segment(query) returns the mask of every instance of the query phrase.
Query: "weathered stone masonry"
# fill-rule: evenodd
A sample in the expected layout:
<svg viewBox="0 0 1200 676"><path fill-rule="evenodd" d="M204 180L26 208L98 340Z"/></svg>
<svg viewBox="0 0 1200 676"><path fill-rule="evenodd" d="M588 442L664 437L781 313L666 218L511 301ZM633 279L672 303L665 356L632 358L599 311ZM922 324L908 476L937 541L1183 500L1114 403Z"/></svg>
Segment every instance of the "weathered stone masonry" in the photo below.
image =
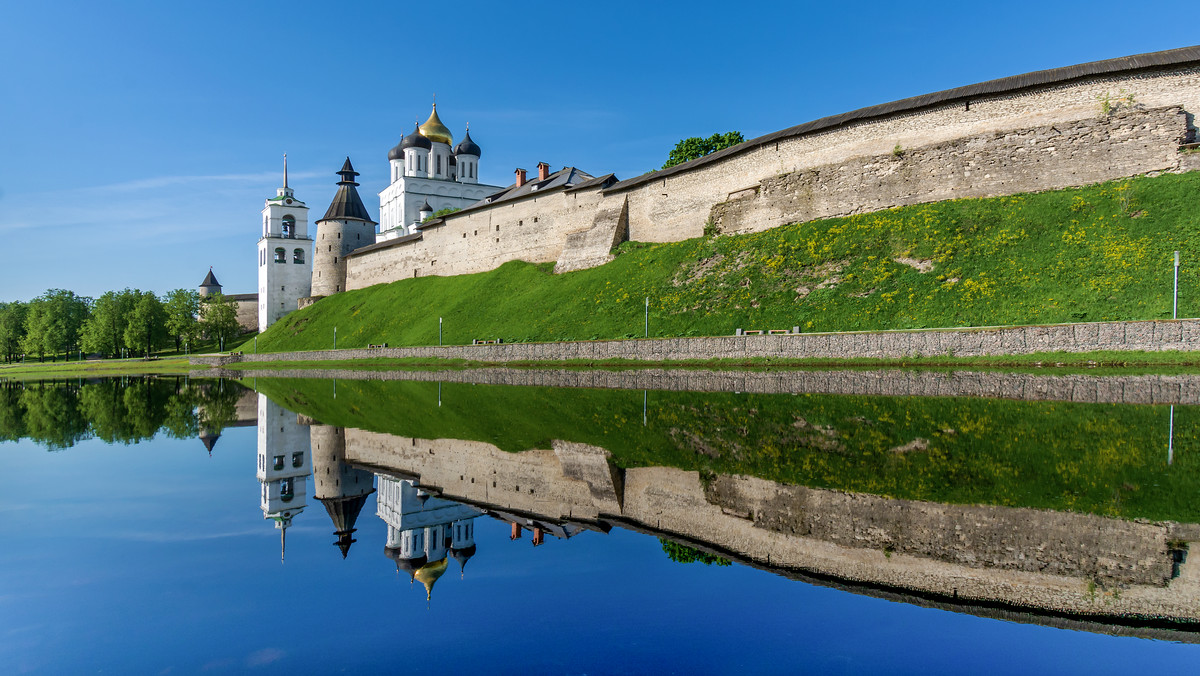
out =
<svg viewBox="0 0 1200 676"><path fill-rule="evenodd" d="M451 215L415 236L347 256L347 290L416 276L465 274L490 270L508 261L555 262L559 273L605 263L612 245L626 237L636 241L672 242L700 236L708 220L725 232L753 232L795 222L956 198L994 196L1078 186L1123 177L1200 169L1200 157L1179 151L1180 144L1196 140L1194 113L1200 109L1200 47L1191 47L1006 78L854 111L770 134L676 167L617 182L608 181Z"/></svg>

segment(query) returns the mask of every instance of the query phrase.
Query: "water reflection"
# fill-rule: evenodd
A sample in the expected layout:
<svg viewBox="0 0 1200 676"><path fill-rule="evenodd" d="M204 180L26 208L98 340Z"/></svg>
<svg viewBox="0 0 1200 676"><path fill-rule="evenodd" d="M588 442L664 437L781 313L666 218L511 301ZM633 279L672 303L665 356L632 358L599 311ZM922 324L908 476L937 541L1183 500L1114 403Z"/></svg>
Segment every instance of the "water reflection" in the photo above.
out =
<svg viewBox="0 0 1200 676"><path fill-rule="evenodd" d="M475 550L472 522L482 514L508 522L514 540L529 532L536 546L549 535L566 539L587 530L605 533L616 526L658 536L676 560L732 560L807 581L978 614L1102 631L1191 638L1200 618L1200 568L1187 565L1187 543L1200 537L1196 522L1115 518L1106 514L1008 504L1012 486L1046 479L1031 473L1007 483L1002 465L987 474L940 469L950 482L983 484L997 498L988 503L933 501L780 480L778 463L758 472L764 455L783 461L850 458L883 447L885 470L911 476L913 460L928 468L949 461L962 439L983 437L1007 450L1014 436L1027 447L1017 463L1046 454L1055 480L1081 470L1077 449L1091 445L1128 449L1108 467L1097 467L1095 475L1125 482L1115 497L1136 492L1127 482L1146 476L1166 478L1167 458L1136 435L1168 435L1156 408L1126 406L1061 412L1062 403L965 402L955 414L958 428L922 438L921 419L943 426L948 402L802 400L786 395L760 395L729 401L723 394L660 393L657 412L649 394L580 392L585 398L626 396L624 405L579 407L572 428L559 427L555 436L540 442L488 416L537 411L546 393L534 389L460 386L450 393L430 382L427 413L408 382L386 396L378 383L342 382L335 407L301 384L279 389L308 402L299 418L265 401L260 428L310 427L311 447L328 455L317 467L327 486L322 493L344 556L374 475L378 514L388 525L384 554L425 588L428 597L454 557L462 569ZM377 405L409 412L385 424L414 427L433 434L400 434L316 423L308 414L337 419L362 407L368 396ZM1053 440L1033 447L1029 427L1081 417L1067 426L1093 430L1090 440ZM1188 495L1165 493L1154 503L1186 517L1193 513ZM290 440L283 446L260 450L260 458L288 459L310 443ZM589 421L597 421L615 448L587 443ZM493 425L492 442L473 438L467 422ZM638 419L632 438L627 423L608 428L603 418ZM909 440L888 431L902 411ZM957 485L952 494L978 495L982 487ZM647 461L629 463L629 457L645 458L659 444L668 449ZM880 486L896 485L882 474L868 478ZM1126 439L1097 436L1107 430L1127 433ZM965 424L971 417L988 421L983 429ZM725 472L710 460L733 459ZM1046 467L1045 457L1023 469ZM834 410L823 421L811 412ZM292 474L301 482L302 459ZM515 440L523 449L502 448ZM553 392L559 402L571 394Z"/></svg>

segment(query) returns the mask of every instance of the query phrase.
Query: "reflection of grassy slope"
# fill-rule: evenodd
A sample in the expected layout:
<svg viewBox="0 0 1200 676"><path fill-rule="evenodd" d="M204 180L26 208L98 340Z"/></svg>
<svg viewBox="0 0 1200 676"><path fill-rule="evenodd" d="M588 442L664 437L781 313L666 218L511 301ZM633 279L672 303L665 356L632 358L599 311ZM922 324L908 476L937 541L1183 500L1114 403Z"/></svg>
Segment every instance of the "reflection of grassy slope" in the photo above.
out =
<svg viewBox="0 0 1200 676"><path fill-rule="evenodd" d="M438 344L438 317L445 318L445 342L463 344L476 337L512 341L611 338L643 335L643 298L651 298L650 335L729 335L737 328L786 328L799 325L807 331L860 330L1161 318L1171 316L1171 253L1178 248L1190 262L1200 253L1200 228L1191 205L1200 186L1200 172L1108 183L1084 188L998 198L958 200L785 226L760 233L662 244L625 243L614 261L601 267L560 275L550 274L550 266L511 262L484 274L409 279L335 295L287 316L259 337L262 352L331 348L336 326L339 348L386 342L394 346ZM1182 296L1181 316L1196 316L1200 305ZM1183 267L1182 288L1195 286L1194 267Z"/></svg>
<svg viewBox="0 0 1200 676"><path fill-rule="evenodd" d="M570 389L444 384L439 408L437 383L339 381L335 400L333 381L258 379L258 389L289 408L331 424L423 438L450 438L486 441L508 451L549 447L551 438L588 443L609 449L621 466L663 465L710 472L751 475L782 482L957 504L994 504L1068 510L1120 516L1200 522L1200 509L1193 498L1200 493L1200 418L1194 408L1176 407L1175 465L1166 467L1167 408L954 398L898 398L851 396L659 392L649 393L649 425L641 427L641 391Z"/></svg>

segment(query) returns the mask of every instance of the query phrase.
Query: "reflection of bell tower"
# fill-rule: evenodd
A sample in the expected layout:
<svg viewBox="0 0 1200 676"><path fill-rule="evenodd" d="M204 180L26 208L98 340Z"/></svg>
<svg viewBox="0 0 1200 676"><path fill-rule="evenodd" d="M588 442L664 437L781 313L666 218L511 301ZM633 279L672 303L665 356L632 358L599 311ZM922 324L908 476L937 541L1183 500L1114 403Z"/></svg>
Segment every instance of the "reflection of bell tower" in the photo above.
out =
<svg viewBox="0 0 1200 676"><path fill-rule="evenodd" d="M306 506L306 479L310 473L310 441L308 431L299 424L296 415L269 400L265 395L258 394L258 460L257 477L262 486L260 503L265 519L274 520L276 528L281 531L281 561L285 553L286 531L292 521Z"/></svg>
<svg viewBox="0 0 1200 676"><path fill-rule="evenodd" d="M314 482L314 497L323 503L335 527L336 543L345 558L352 543L356 541L351 537L355 531L355 523L368 496L374 492L373 482L374 476L371 472L353 467L345 462L345 435L344 428L315 424L310 428Z"/></svg>
<svg viewBox="0 0 1200 676"><path fill-rule="evenodd" d="M473 520L482 513L471 507L430 495L411 480L401 480L378 474L377 513L389 527L385 554L396 563L398 570L408 571L413 581L422 581L430 599L434 584L446 571L450 553L462 564L475 552L473 537Z"/></svg>

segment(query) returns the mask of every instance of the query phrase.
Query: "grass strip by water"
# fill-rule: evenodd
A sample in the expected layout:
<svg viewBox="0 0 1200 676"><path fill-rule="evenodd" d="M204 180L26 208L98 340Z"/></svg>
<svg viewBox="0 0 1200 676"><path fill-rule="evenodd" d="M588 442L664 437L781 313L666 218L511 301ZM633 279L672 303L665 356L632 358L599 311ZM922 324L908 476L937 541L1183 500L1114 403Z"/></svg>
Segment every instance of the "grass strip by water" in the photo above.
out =
<svg viewBox="0 0 1200 676"><path fill-rule="evenodd" d="M176 375L186 374L193 368L186 357L178 356L169 358L147 360L143 359L115 359L15 364L0 366L0 379L47 379L67 377L98 377L124 375L151 375L155 374Z"/></svg>
<svg viewBox="0 0 1200 676"><path fill-rule="evenodd" d="M497 367L539 369L551 368L625 370L654 368L771 370L776 369L908 368L1039 371L1049 369L1064 373L1087 372L1095 375L1141 373L1200 373L1200 352L1095 351L1083 353L1051 352L1020 355L965 357L937 356L894 359L861 358L831 359L754 358L750 359L672 360L657 361L622 359L595 360L585 359L544 361L524 360L497 362L455 359L417 358L367 358L340 360L306 360L259 362L237 362L227 368L246 371L311 370L342 369L368 371L412 370L448 370Z"/></svg>

